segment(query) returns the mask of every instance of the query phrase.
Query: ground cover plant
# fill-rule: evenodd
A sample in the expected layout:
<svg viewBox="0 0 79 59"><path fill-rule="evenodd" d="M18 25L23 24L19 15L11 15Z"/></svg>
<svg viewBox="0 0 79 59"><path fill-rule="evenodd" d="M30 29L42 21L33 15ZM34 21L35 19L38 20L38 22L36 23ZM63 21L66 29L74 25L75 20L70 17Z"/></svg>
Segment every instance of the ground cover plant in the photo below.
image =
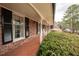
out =
<svg viewBox="0 0 79 59"><path fill-rule="evenodd" d="M48 33L48 34L44 39L41 45L37 54L39 56L75 56L79 55L79 36L75 34L66 33L62 32L52 32Z"/></svg>

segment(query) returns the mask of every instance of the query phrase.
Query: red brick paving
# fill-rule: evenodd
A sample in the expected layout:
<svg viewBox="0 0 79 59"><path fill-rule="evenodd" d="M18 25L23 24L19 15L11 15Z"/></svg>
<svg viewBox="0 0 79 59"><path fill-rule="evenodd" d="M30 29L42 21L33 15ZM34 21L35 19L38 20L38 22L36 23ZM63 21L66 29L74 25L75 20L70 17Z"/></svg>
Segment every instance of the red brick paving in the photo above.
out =
<svg viewBox="0 0 79 59"><path fill-rule="evenodd" d="M13 50L8 52L5 54L3 55L6 56L32 56L36 55L37 52L39 48L40 43L40 39L38 38L32 38L34 39L29 39L29 41L25 43L21 46Z"/></svg>

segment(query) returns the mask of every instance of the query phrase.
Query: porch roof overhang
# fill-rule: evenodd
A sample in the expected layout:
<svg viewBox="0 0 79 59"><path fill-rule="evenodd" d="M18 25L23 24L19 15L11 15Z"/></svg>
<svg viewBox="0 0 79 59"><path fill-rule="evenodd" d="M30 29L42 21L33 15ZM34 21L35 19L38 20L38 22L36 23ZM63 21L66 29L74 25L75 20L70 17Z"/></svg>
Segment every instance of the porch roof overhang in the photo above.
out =
<svg viewBox="0 0 79 59"><path fill-rule="evenodd" d="M53 25L54 20L54 16L53 18L54 14L54 9L55 9L53 4L55 3L32 3L38 10L44 18L44 19L49 25Z"/></svg>
<svg viewBox="0 0 79 59"><path fill-rule="evenodd" d="M39 11L33 4L25 3L0 3L1 7L2 5L3 7L13 11L15 13L22 16L30 18L30 19L40 23L41 19L42 20L44 25L49 25L46 19L45 18ZM39 7L39 6L38 5L38 7Z"/></svg>

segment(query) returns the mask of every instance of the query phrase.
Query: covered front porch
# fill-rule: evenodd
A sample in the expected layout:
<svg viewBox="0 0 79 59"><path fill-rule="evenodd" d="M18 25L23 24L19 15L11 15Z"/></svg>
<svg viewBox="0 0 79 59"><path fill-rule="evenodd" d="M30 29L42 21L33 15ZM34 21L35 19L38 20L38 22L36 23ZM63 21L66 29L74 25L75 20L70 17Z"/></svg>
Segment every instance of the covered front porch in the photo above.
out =
<svg viewBox="0 0 79 59"><path fill-rule="evenodd" d="M40 45L45 35L47 35L47 34L50 30L50 25L54 23L52 23L53 21L53 16L51 15L54 15L50 12L53 12L52 6L55 6L51 4L28 4L26 3L22 4L18 3L20 4L14 3L10 4L6 3L7 4L3 3L1 4L0 4L1 20L0 29L1 27L0 31L0 35L1 33L0 38L0 55L4 55L8 56L6 55L18 56L16 55L20 56L31 55L29 56L34 55L36 55ZM9 18L11 23L10 22L9 24L11 24L10 27L9 32L5 29L8 29L7 25L8 23L7 23L8 18ZM10 35L9 37L5 35L5 34L9 33L10 31ZM47 9L49 11L46 13ZM7 32L2 32L5 30ZM5 26L5 27L3 26L4 24ZM44 11L45 9L46 11ZM6 16L7 14L7 18ZM48 20L49 18L49 22ZM4 21L5 19L6 21ZM6 39L7 37L7 41ZM44 7L46 8L43 8Z"/></svg>

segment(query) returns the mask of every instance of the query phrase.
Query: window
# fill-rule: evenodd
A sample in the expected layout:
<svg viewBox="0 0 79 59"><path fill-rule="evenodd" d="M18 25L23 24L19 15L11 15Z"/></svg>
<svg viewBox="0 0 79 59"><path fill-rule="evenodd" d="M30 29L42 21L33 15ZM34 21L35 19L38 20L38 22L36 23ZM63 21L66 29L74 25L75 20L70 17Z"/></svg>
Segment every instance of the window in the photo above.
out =
<svg viewBox="0 0 79 59"><path fill-rule="evenodd" d="M24 18L13 14L13 35L14 41L16 41L20 39L25 38L25 27Z"/></svg>
<svg viewBox="0 0 79 59"><path fill-rule="evenodd" d="M26 38L29 37L29 18L25 17L25 36Z"/></svg>
<svg viewBox="0 0 79 59"><path fill-rule="evenodd" d="M14 24L15 28L15 38L19 38L20 36L20 20L15 20L15 26Z"/></svg>
<svg viewBox="0 0 79 59"><path fill-rule="evenodd" d="M1 8L1 21L2 25L1 23L2 31L2 38L3 44L7 43L12 42L12 11L6 10L8 9Z"/></svg>
<svg viewBox="0 0 79 59"><path fill-rule="evenodd" d="M38 22L36 22L36 34L39 34L38 29Z"/></svg>

